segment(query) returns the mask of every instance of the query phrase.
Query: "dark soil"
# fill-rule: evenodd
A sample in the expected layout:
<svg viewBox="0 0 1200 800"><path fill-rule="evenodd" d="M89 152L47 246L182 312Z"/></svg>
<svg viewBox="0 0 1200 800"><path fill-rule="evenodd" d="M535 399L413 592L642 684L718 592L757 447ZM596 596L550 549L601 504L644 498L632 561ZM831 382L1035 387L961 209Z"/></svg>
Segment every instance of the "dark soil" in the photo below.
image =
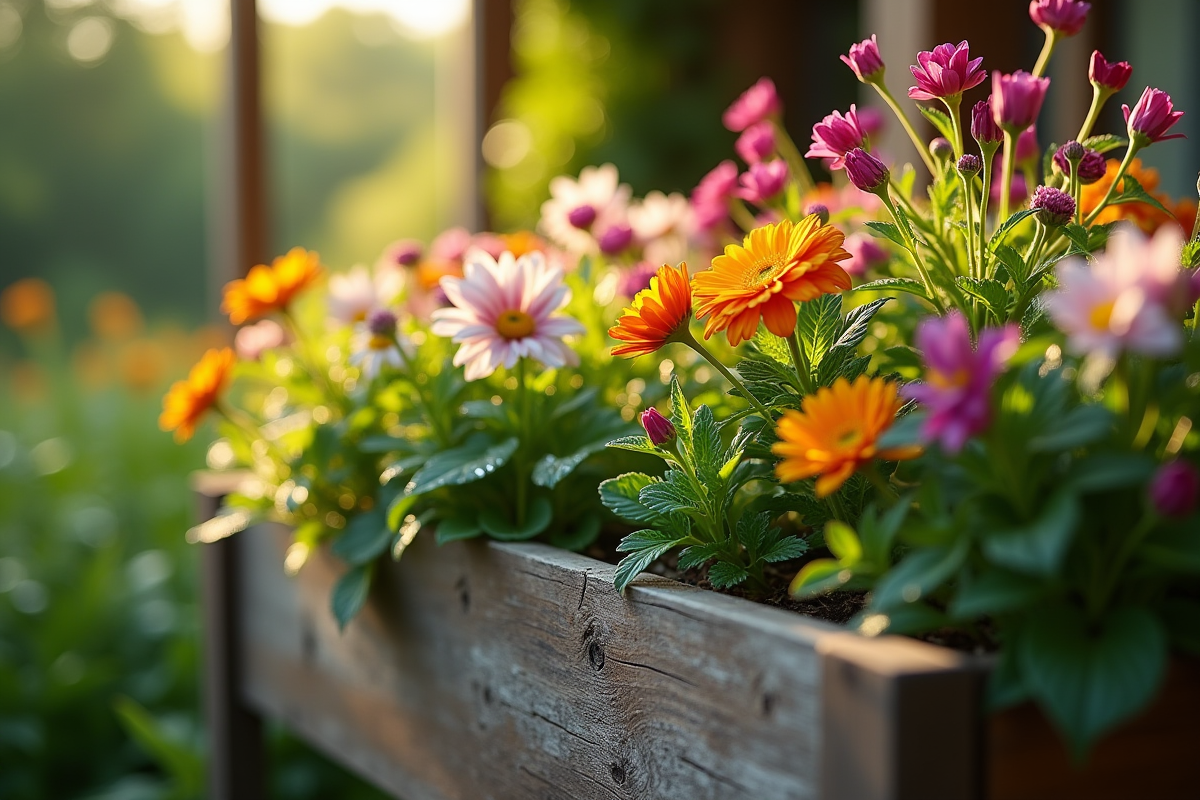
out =
<svg viewBox="0 0 1200 800"><path fill-rule="evenodd" d="M814 558L830 557L824 550L817 550L800 559L767 565L765 574L768 590L765 594L751 592L740 586L727 589L714 589L708 580L706 568L683 570L677 568L678 552L672 551L651 565L647 571L687 584L735 596L837 624L846 624L866 607L868 596L864 591L835 592L802 600L793 599L788 592L789 584L803 565ZM991 652L999 647L991 624L983 624L974 632L948 628L931 631L915 637L934 644L968 652ZM611 564L617 564L624 555L615 549L626 531L609 531L602 532L599 539L585 551L586 555Z"/></svg>

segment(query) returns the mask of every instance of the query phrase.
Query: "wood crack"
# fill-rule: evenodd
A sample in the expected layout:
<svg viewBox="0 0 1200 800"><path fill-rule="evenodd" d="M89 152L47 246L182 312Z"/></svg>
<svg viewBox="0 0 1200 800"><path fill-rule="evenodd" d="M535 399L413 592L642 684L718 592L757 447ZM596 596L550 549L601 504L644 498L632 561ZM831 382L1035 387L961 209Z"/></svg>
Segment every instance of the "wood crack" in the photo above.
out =
<svg viewBox="0 0 1200 800"><path fill-rule="evenodd" d="M678 681L688 686L695 687L696 684L682 677L653 666L637 662L627 661L608 655L608 660L627 666L644 669L660 674Z"/></svg>
<svg viewBox="0 0 1200 800"><path fill-rule="evenodd" d="M743 793L748 794L750 790L744 786L729 778L713 771L689 759L685 756L680 756L681 761L698 771L718 782L731 787Z"/></svg>
<svg viewBox="0 0 1200 800"><path fill-rule="evenodd" d="M587 588L590 570L585 570L583 574L583 584L577 609L577 611L582 610Z"/></svg>
<svg viewBox="0 0 1200 800"><path fill-rule="evenodd" d="M596 785L602 788L612 796L619 800L623 800L623 796L604 783L595 779L594 777L571 766L571 770L576 774Z"/></svg>
<svg viewBox="0 0 1200 800"><path fill-rule="evenodd" d="M526 709L518 707L504 700L499 700L500 704L510 709L515 713L526 714L540 720L557 728L569 735L601 750L606 750L603 744L590 739L566 727L560 723L532 709Z"/></svg>

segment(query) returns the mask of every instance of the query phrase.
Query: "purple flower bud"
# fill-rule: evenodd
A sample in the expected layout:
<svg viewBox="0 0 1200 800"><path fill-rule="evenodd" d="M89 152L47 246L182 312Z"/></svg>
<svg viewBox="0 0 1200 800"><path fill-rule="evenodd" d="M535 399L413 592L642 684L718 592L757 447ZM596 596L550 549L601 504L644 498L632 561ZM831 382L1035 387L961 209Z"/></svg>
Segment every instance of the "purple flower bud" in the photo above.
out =
<svg viewBox="0 0 1200 800"><path fill-rule="evenodd" d="M885 68L877 43L877 37L873 34L870 38L851 46L847 55L840 56L841 60L850 67L860 81L870 84L882 79Z"/></svg>
<svg viewBox="0 0 1200 800"><path fill-rule="evenodd" d="M957 168L960 174L969 177L973 177L981 172L983 164L980 157L971 153L966 153L957 161Z"/></svg>
<svg viewBox="0 0 1200 800"><path fill-rule="evenodd" d="M627 223L619 222L608 227L599 235L597 240L600 250L607 255L617 254L625 250L633 240L633 230Z"/></svg>
<svg viewBox="0 0 1200 800"><path fill-rule="evenodd" d="M742 132L735 144L735 150L746 163L751 164L760 162L770 157L775 152L775 136L774 129L771 123L767 121L762 121L752 125Z"/></svg>
<svg viewBox="0 0 1200 800"><path fill-rule="evenodd" d="M1039 114L1051 79L1044 77L1036 77L1024 71L1018 71L1011 74L993 73L992 109L995 122L1004 130L1014 134L1025 130L1035 123Z"/></svg>
<svg viewBox="0 0 1200 800"><path fill-rule="evenodd" d="M1101 153L1083 146L1079 142L1072 141L1060 147L1053 157L1053 161L1056 166L1064 175L1071 176L1074 170L1078 170L1080 182L1084 185L1089 185L1097 181L1104 176L1106 169L1106 160ZM1079 155L1072 156L1077 147ZM1072 162L1076 164L1072 169Z"/></svg>
<svg viewBox="0 0 1200 800"><path fill-rule="evenodd" d="M640 421L652 443L657 447L663 447L673 441L676 436L676 429L669 419L664 416L655 408L651 407L640 414Z"/></svg>
<svg viewBox="0 0 1200 800"><path fill-rule="evenodd" d="M1078 0L1030 0L1029 15L1035 24L1047 31L1052 31L1064 36L1073 36L1081 32L1092 4Z"/></svg>
<svg viewBox="0 0 1200 800"><path fill-rule="evenodd" d="M1130 138L1138 145L1143 147L1155 142L1184 137L1184 134L1165 135L1167 131L1177 123L1184 113L1174 111L1170 95L1158 89L1147 87L1132 110L1126 105L1121 105Z"/></svg>
<svg viewBox="0 0 1200 800"><path fill-rule="evenodd" d="M875 193L885 191L890 175L889 171L885 164L874 156L860 148L854 148L845 155L845 168L850 181L859 189L866 192Z"/></svg>
<svg viewBox="0 0 1200 800"><path fill-rule="evenodd" d="M374 310L367 318L366 323L367 328L373 336L394 336L396 332L396 328L398 320L396 314L389 310L385 309Z"/></svg>
<svg viewBox="0 0 1200 800"><path fill-rule="evenodd" d="M1089 69L1089 79L1093 86L1100 90L1110 93L1123 89L1131 76L1132 66L1127 62L1108 62L1100 52L1097 50L1092 53Z"/></svg>
<svg viewBox="0 0 1200 800"><path fill-rule="evenodd" d="M1152 478L1149 489L1150 498L1157 512L1164 517L1183 518L1191 515L1197 509L1197 503L1200 498L1200 473L1195 466L1184 460L1175 460L1161 466Z"/></svg>
<svg viewBox="0 0 1200 800"><path fill-rule="evenodd" d="M1036 126L1031 126L1020 133L1015 148L1015 162L1020 168L1036 166L1040 157L1040 149L1037 139Z"/></svg>
<svg viewBox="0 0 1200 800"><path fill-rule="evenodd" d="M980 145L998 143L1003 140L1003 133L995 122L991 107L991 96L987 100L977 102L972 109L971 116L971 135Z"/></svg>
<svg viewBox="0 0 1200 800"><path fill-rule="evenodd" d="M1036 188L1033 195L1030 206L1036 213L1037 219L1047 227L1055 227L1063 225L1070 221L1075 212L1076 206L1074 199L1068 194L1056 188L1042 185Z"/></svg>
<svg viewBox="0 0 1200 800"><path fill-rule="evenodd" d="M389 258L394 263L403 266L412 266L419 262L423 253L422 243L415 240L401 240L390 245L388 251Z"/></svg>
<svg viewBox="0 0 1200 800"><path fill-rule="evenodd" d="M932 156L939 161L944 161L953 157L954 153L953 145L949 141L943 137L936 137L929 143L929 150Z"/></svg>
<svg viewBox="0 0 1200 800"><path fill-rule="evenodd" d="M1070 140L1059 148L1055 155L1055 159L1057 162L1060 155L1066 163L1081 161L1086 152L1086 148L1079 142L1075 140ZM1064 169L1065 173L1069 171Z"/></svg>
<svg viewBox="0 0 1200 800"><path fill-rule="evenodd" d="M590 227L595 220L597 215L596 209L590 205L582 205L572 209L568 213L568 221L573 227L581 229L586 229Z"/></svg>
<svg viewBox="0 0 1200 800"><path fill-rule="evenodd" d="M816 215L819 219L822 225L828 224L830 216L830 210L826 205L819 203L813 203L806 210L806 215Z"/></svg>

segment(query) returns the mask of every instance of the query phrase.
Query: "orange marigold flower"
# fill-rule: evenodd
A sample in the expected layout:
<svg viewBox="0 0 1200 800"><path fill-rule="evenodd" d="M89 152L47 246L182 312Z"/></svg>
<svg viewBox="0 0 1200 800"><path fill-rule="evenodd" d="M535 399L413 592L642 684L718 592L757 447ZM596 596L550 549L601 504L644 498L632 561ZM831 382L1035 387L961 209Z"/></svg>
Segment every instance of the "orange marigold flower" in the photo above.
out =
<svg viewBox="0 0 1200 800"><path fill-rule="evenodd" d="M286 310L296 295L316 281L322 273L318 254L301 248L294 248L284 256L276 258L271 266L259 265L252 268L244 279L235 280L225 285L222 311L227 313L232 324L240 324L278 310Z"/></svg>
<svg viewBox="0 0 1200 800"><path fill-rule="evenodd" d="M616 325L608 330L609 336L624 343L614 347L611 354L631 358L651 353L677 338L681 330L686 334L691 317L692 293L686 264L682 263L677 267L662 265L651 279L649 287L638 292L629 307L624 310Z"/></svg>
<svg viewBox="0 0 1200 800"><path fill-rule="evenodd" d="M755 229L746 236L742 245L728 245L723 253L712 260L712 268L694 275L693 288L699 317L708 317L704 333L706 340L714 333L725 331L731 345L735 346L755 335L760 319L771 333L783 337L792 336L797 316L794 303L811 300L821 295L851 289L851 278L837 263L851 256L843 247L844 234L832 226L822 225L815 214L794 224L787 220Z"/></svg>
<svg viewBox="0 0 1200 800"><path fill-rule="evenodd" d="M19 280L7 287L0 295L0 319L10 328L17 331L33 331L45 328L53 321L55 313L55 299L53 289L43 280L31 277Z"/></svg>
<svg viewBox="0 0 1200 800"><path fill-rule="evenodd" d="M227 347L219 350L209 349L191 370L186 380L175 382L165 396L163 411L159 419L159 427L165 431L173 430L176 441L182 443L190 439L200 419L216 402L228 378L235 361L234 352Z"/></svg>
<svg viewBox="0 0 1200 800"><path fill-rule="evenodd" d="M1163 192L1157 191L1160 181L1159 170L1144 166L1140 159L1134 158L1127 171L1142 187L1172 213L1168 214L1146 203L1136 202L1108 206L1098 216L1094 222L1100 224L1123 220L1135 223L1144 233L1151 234L1167 222L1175 222L1183 226L1186 236L1191 234L1195 219L1195 202L1187 199L1176 202ZM1116 159L1108 159L1105 175L1094 183L1082 187L1080 199L1083 212L1085 216L1091 213L1103 199L1116 178L1120 162Z"/></svg>
<svg viewBox="0 0 1200 800"><path fill-rule="evenodd" d="M776 433L780 440L772 446L772 452L783 459L776 465L776 474L781 482L788 483L820 475L816 483L816 494L820 499L836 492L859 467L877 458L892 461L914 458L922 452L918 446L879 450L877 444L879 437L890 428L903 401L899 398L897 385L884 379L859 376L853 384L842 378L804 398L801 411L789 410L777 422Z"/></svg>
<svg viewBox="0 0 1200 800"><path fill-rule="evenodd" d="M88 310L89 323L94 333L101 338L112 341L121 341L130 339L140 333L144 325L141 312L135 301L127 295L119 292L104 292L99 294L90 302Z"/></svg>

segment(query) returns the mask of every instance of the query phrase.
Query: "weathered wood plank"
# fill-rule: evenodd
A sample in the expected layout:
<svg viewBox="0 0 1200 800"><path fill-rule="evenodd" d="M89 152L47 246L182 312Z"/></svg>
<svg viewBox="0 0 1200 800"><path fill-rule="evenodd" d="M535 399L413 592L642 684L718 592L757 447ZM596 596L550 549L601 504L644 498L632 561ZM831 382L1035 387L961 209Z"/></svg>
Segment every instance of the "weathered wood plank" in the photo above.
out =
<svg viewBox="0 0 1200 800"><path fill-rule="evenodd" d="M260 526L236 536L241 552L246 693L253 704L386 790L411 800L458 798L817 798L819 791L823 728L821 642L843 640L848 634L834 625L646 575L622 598L612 587L613 566L542 545L471 542L439 547L420 537L399 564L384 565L368 607L341 635L327 607L330 589L345 567L325 552L318 553L295 580L281 572L288 531L278 526ZM914 642L905 655L924 654L917 664L899 661L894 674L959 669L956 661L937 662L941 649Z"/></svg>

